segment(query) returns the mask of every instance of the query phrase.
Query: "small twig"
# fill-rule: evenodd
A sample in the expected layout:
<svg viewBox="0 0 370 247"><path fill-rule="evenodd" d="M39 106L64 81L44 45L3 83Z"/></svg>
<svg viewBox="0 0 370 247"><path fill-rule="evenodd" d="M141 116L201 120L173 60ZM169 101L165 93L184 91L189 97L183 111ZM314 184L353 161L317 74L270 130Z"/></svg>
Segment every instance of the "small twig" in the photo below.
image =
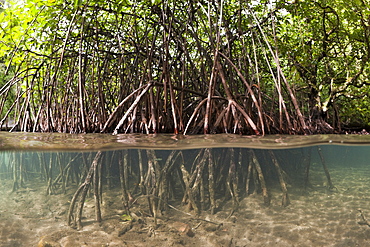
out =
<svg viewBox="0 0 370 247"><path fill-rule="evenodd" d="M196 229L203 223L202 222L198 223L195 227L192 228L195 229Z"/></svg>
<svg viewBox="0 0 370 247"><path fill-rule="evenodd" d="M369 221L367 221L362 211L362 210L359 209L358 211L360 212L360 215L362 219L363 220L357 223L361 225L366 225L370 227L370 225Z"/></svg>
<svg viewBox="0 0 370 247"><path fill-rule="evenodd" d="M219 223L211 221L204 219L199 218L187 212L181 210L177 208L166 202L163 202L166 204L171 208L177 211L192 217L196 220L198 220L213 224L217 225L219 229L223 224L224 223ZM162 199L156 196L152 195L140 195L128 206L131 207L131 205L135 204L139 198L146 197L153 197L158 199L159 200L163 201Z"/></svg>

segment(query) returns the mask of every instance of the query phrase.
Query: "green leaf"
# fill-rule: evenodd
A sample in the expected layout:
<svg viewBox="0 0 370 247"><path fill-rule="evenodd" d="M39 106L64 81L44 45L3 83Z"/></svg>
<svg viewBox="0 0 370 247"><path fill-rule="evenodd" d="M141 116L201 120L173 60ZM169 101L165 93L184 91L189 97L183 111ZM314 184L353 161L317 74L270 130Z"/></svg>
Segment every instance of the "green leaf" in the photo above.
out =
<svg viewBox="0 0 370 247"><path fill-rule="evenodd" d="M124 221L131 221L132 219L132 217L130 215L124 214L120 216L121 220Z"/></svg>
<svg viewBox="0 0 370 247"><path fill-rule="evenodd" d="M75 0L74 4L74 8L79 8L77 7L81 6L82 0Z"/></svg>

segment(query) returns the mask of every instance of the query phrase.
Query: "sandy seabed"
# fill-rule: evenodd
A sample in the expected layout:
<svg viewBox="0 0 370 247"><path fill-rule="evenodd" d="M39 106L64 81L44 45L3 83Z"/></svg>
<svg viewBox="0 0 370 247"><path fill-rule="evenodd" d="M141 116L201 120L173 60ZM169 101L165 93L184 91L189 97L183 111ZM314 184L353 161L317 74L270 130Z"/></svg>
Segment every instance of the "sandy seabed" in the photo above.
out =
<svg viewBox="0 0 370 247"><path fill-rule="evenodd" d="M0 181L0 247L36 246L51 247L61 246L65 247L88 246L204 246L272 246L370 246L370 227L364 223L359 210L370 219L370 168L340 168L330 169L333 183L337 188L332 192L325 189L325 177L323 172L311 173L313 187L306 194L297 188L289 188L291 204L285 208L281 206L281 194L278 189L271 191L271 205L267 207L263 205L262 195L251 195L242 199L238 211L228 218L230 211L231 203L227 203L214 216L204 212L197 218L170 208L165 215L158 216L157 227L154 227L153 218L148 215L146 200L139 200L131 211L140 216L135 222L122 220L123 208L119 191L110 191L103 194L103 201L102 209L103 221L100 225L94 221L94 199L88 199L85 204L82 230L77 230L67 226L66 221L70 200L76 188L70 188L67 194L45 196L45 184L30 183L28 188L23 188L11 194L11 182L6 180ZM179 210L185 210L179 206Z"/></svg>

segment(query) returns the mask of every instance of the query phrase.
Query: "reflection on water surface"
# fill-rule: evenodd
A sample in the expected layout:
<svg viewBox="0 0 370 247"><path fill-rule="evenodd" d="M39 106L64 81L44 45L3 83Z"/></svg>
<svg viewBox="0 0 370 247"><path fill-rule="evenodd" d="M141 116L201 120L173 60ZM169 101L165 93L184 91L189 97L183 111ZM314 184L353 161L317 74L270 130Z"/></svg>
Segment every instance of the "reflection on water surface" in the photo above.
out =
<svg viewBox="0 0 370 247"><path fill-rule="evenodd" d="M90 151L121 149L147 148L167 150L184 149L228 147L239 147L261 149L293 148L317 145L335 144L340 145L370 145L370 135L311 135L303 136L281 135L251 136L245 136L230 134L204 135L189 135L152 134L148 135L138 134L120 134L116 135L104 134L75 134L53 133L32 133L20 132L16 133L0 132L0 150L38 150L42 151L51 150L62 150L66 151L81 150L92 150Z"/></svg>

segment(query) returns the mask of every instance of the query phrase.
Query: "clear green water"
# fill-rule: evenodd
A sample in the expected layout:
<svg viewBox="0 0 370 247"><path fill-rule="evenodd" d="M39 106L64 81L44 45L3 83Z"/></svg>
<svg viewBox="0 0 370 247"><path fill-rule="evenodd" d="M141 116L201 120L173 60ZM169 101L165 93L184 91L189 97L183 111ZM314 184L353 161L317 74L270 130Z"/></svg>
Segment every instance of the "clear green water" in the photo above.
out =
<svg viewBox="0 0 370 247"><path fill-rule="evenodd" d="M134 222L132 228L141 220L159 230L166 224L157 222L167 217L168 222L179 213L184 220L198 219L204 228L192 226L196 234L190 237L195 244L203 244L203 240L210 246L223 246L224 237L219 237L221 233L232 239L229 246L370 246L370 220L369 190L370 186L370 138L366 136L338 136L334 135L245 137L232 135L187 136L157 135L86 135L1 133L0 171L1 191L2 199L11 201L17 210L37 214L36 210L40 210L40 219L46 220L55 219L67 229L86 228L87 222L96 222L96 208L101 207L102 226L115 216L117 221ZM0 246L29 246L44 235L54 233L37 229L37 234L30 232L24 233L34 237L22 238L11 233L19 230L7 230L12 219L7 213L19 215L7 209L7 205L0 204L0 215L7 224L0 224ZM41 201L34 202L23 193L36 193L45 195ZM133 229L126 234L114 234L115 238L105 242L124 241L127 234L135 234ZM62 202L59 208L49 209L48 198ZM86 184L86 198L77 192L82 184ZM67 246L63 240L68 237L53 240L62 246ZM205 224L216 225L216 230L208 231ZM78 208L83 210L83 218L78 222ZM26 213L20 221L30 219ZM76 204L71 207L74 195ZM230 228L222 230L228 223ZM71 231L69 237L77 235ZM22 201L26 196L29 203ZM190 244L185 238L183 243Z"/></svg>

